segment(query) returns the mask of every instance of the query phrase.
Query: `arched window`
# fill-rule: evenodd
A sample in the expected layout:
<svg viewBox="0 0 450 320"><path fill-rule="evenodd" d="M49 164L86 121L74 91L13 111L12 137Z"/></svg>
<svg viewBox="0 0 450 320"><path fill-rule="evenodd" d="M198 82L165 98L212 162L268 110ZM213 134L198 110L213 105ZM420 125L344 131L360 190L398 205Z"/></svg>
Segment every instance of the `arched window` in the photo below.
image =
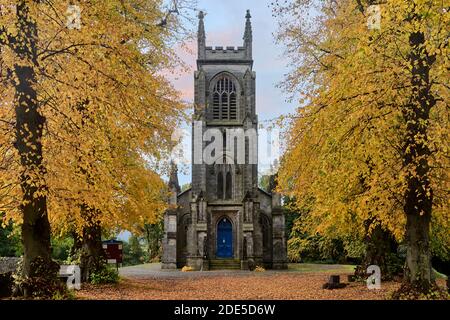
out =
<svg viewBox="0 0 450 320"><path fill-rule="evenodd" d="M223 177L222 172L220 172L218 173L217 182L217 198L219 199L223 199Z"/></svg>
<svg viewBox="0 0 450 320"><path fill-rule="evenodd" d="M217 81L214 87L213 92L213 120L237 120L237 102L236 87L233 81L227 76L221 76Z"/></svg>
<svg viewBox="0 0 450 320"><path fill-rule="evenodd" d="M231 199L232 197L232 177L230 172L229 171L226 175L226 193L225 198L227 199Z"/></svg>

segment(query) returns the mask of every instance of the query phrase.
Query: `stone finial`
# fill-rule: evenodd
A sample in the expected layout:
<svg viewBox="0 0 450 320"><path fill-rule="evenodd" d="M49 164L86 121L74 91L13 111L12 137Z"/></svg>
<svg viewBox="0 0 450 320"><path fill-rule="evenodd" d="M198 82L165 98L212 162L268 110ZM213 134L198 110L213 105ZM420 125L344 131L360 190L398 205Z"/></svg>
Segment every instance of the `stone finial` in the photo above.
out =
<svg viewBox="0 0 450 320"><path fill-rule="evenodd" d="M170 190L175 193L177 194L180 193L181 189L179 185L178 176L178 169L176 164L172 161L171 161L170 165L169 180L168 185Z"/></svg>
<svg viewBox="0 0 450 320"><path fill-rule="evenodd" d="M250 10L247 10L246 17L246 23L244 36L243 38L244 42L244 46L246 50L246 58L248 59L252 59L252 31Z"/></svg>
<svg viewBox="0 0 450 320"><path fill-rule="evenodd" d="M203 20L205 15L203 11L200 11L198 15L199 21L197 37L198 39L198 58L201 59L205 59L205 55L206 37L205 32L204 21Z"/></svg>

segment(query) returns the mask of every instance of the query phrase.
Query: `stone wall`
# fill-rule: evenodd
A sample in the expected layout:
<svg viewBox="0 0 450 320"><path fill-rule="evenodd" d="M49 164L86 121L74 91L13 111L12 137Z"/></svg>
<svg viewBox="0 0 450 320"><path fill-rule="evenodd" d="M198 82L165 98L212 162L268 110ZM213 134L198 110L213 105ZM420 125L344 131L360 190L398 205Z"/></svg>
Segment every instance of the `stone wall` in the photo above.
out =
<svg viewBox="0 0 450 320"><path fill-rule="evenodd" d="M17 266L21 258L13 257L0 257L0 274L4 273L13 272L17 269Z"/></svg>
<svg viewBox="0 0 450 320"><path fill-rule="evenodd" d="M0 257L0 298L6 298L11 296L13 292L13 284L14 280L13 278L13 274L16 270L19 262L22 258L10 257Z"/></svg>

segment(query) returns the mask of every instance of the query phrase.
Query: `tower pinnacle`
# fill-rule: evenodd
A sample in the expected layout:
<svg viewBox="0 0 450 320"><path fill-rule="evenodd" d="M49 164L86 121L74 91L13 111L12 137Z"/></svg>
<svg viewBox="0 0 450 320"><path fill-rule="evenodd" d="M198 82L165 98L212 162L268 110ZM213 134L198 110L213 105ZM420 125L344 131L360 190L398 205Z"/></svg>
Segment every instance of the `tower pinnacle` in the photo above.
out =
<svg viewBox="0 0 450 320"><path fill-rule="evenodd" d="M204 59L205 57L206 36L205 33L204 22L203 20L205 15L203 11L200 11L198 15L199 22L198 27L198 32L197 36L198 40L198 58L200 59Z"/></svg>
<svg viewBox="0 0 450 320"><path fill-rule="evenodd" d="M247 10L246 17L245 15L246 20L245 31L243 39L244 41L244 46L246 50L246 58L248 59L252 59L252 32L251 17L250 10Z"/></svg>
<svg viewBox="0 0 450 320"><path fill-rule="evenodd" d="M179 185L178 178L178 169L176 164L172 161L171 161L170 165L169 180L168 185L170 190L174 192L176 192L176 194L180 193L181 190Z"/></svg>

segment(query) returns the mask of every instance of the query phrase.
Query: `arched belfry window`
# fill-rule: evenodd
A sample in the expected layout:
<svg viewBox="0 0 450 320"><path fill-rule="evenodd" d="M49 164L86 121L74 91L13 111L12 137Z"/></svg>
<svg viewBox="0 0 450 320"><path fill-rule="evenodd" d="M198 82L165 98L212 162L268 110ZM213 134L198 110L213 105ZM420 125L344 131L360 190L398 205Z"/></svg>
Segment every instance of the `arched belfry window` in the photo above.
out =
<svg viewBox="0 0 450 320"><path fill-rule="evenodd" d="M219 78L215 84L213 90L213 120L237 120L237 104L236 85L230 77L224 75Z"/></svg>

